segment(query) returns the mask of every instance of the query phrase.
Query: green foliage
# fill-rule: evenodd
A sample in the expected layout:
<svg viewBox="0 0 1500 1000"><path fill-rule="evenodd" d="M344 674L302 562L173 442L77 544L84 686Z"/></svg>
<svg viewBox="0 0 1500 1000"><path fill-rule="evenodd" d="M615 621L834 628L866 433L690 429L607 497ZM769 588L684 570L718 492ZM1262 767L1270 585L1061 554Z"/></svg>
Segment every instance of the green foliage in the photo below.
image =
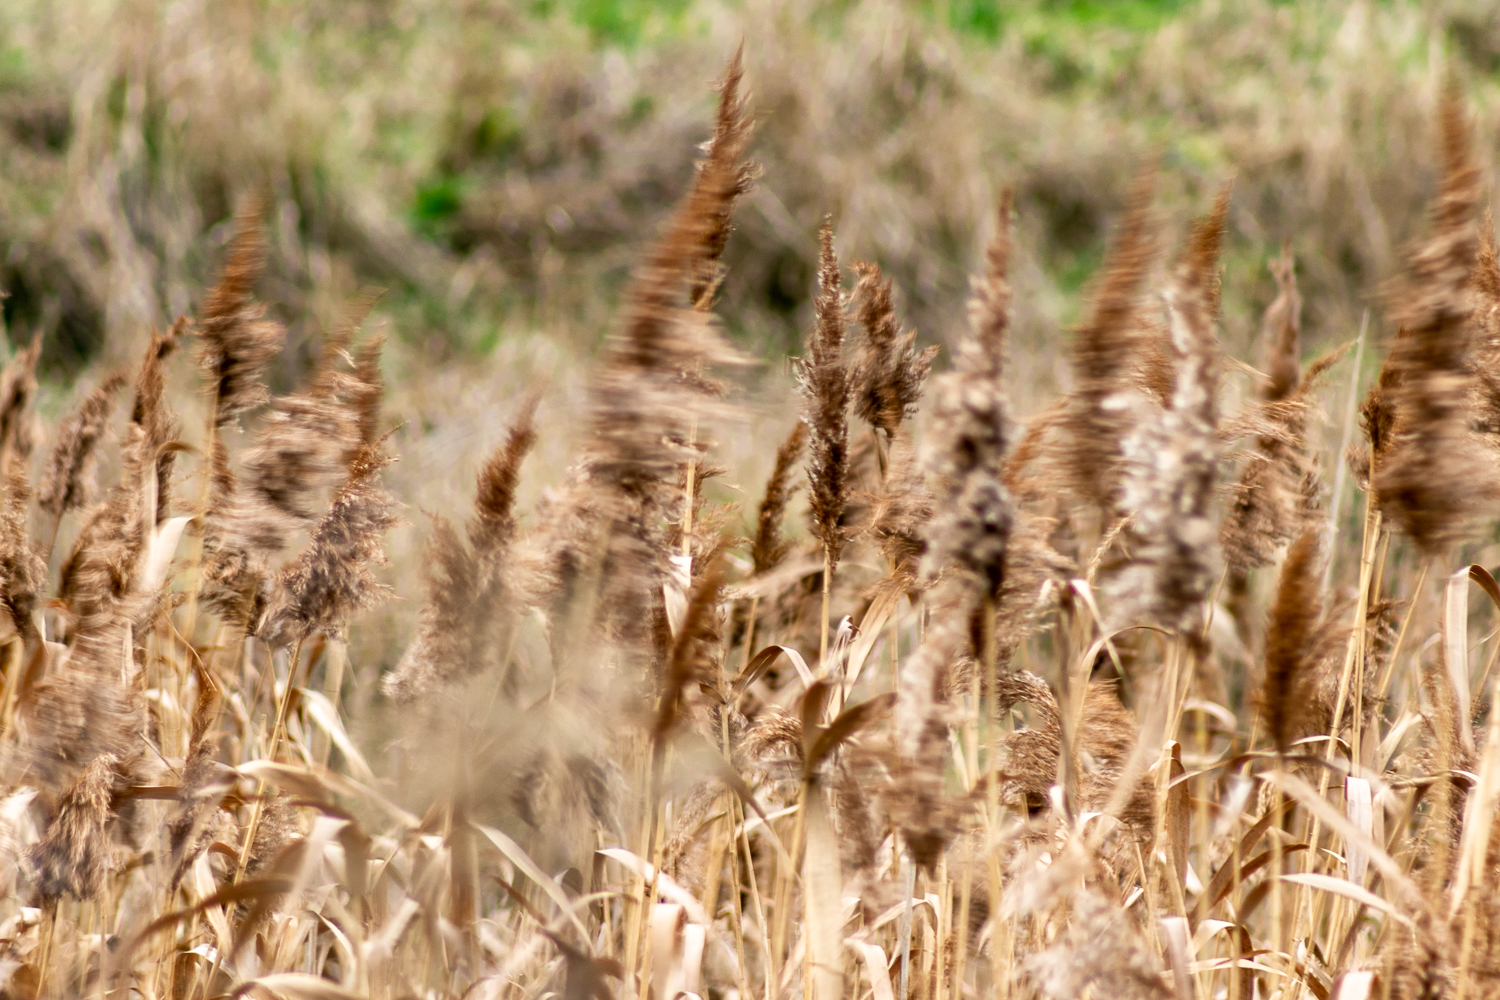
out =
<svg viewBox="0 0 1500 1000"><path fill-rule="evenodd" d="M680 27L691 0L535 0L530 9L533 15L544 18L559 12L588 30L595 45L615 45L628 48L639 44L643 38L657 32L670 32Z"/></svg>
<svg viewBox="0 0 1500 1000"><path fill-rule="evenodd" d="M418 188L412 203L411 216L415 227L429 237L437 238L443 235L447 225L462 207L462 178L450 175L443 175L424 181Z"/></svg>
<svg viewBox="0 0 1500 1000"><path fill-rule="evenodd" d="M1184 10L1194 0L1043 0L1030 4L1007 3L1002 0L932 0L927 4L928 12L939 15L954 31L988 42L997 42L1007 30L1019 28L1028 36L1074 29L1112 28L1135 32L1151 32Z"/></svg>

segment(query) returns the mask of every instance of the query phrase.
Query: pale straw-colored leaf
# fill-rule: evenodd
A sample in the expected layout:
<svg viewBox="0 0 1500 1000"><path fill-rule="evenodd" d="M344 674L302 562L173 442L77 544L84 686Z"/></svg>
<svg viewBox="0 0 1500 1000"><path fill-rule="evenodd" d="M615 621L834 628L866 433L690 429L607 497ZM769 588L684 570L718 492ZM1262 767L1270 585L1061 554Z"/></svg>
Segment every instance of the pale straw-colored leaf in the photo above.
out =
<svg viewBox="0 0 1500 1000"><path fill-rule="evenodd" d="M1374 841L1373 806L1370 782L1363 778L1347 777L1345 781L1345 810L1350 822L1367 837ZM1369 859L1358 844L1346 844L1346 865L1349 882L1363 887Z"/></svg>
<svg viewBox="0 0 1500 1000"><path fill-rule="evenodd" d="M870 980L873 1000L895 1000L895 993L890 980L888 964L884 951L879 945L868 943L851 944L863 960Z"/></svg>
<svg viewBox="0 0 1500 1000"><path fill-rule="evenodd" d="M1291 873L1281 876L1282 880L1305 886L1344 897L1365 906L1387 914L1403 924L1410 926L1413 922L1388 901L1372 892L1345 879L1317 873Z"/></svg>

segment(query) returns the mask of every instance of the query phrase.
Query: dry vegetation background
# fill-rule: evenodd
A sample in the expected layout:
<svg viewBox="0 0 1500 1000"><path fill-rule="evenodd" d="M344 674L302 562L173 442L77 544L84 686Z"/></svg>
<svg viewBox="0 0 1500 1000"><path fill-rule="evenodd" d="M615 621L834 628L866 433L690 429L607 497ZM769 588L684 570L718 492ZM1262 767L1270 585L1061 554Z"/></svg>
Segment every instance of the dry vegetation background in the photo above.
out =
<svg viewBox="0 0 1500 1000"><path fill-rule="evenodd" d="M1493 712L1500 584L1500 278L1488 208L1500 175L1500 25L1486 3L938 1L179 3L15 0L0 7L0 267L6 346L0 385L0 779L0 996L785 999L1500 997L1500 715Z"/></svg>

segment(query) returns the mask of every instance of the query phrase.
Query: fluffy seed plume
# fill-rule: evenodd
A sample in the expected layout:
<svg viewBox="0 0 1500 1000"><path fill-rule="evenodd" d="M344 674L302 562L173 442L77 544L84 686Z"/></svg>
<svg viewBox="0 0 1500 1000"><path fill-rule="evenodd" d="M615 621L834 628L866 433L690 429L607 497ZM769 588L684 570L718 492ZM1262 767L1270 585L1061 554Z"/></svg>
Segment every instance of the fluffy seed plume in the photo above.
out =
<svg viewBox="0 0 1500 1000"><path fill-rule="evenodd" d="M756 531L751 547L751 556L755 575L760 575L780 564L789 550L791 544L781 535L781 527L788 504L797 486L791 481L793 470L802 457L807 437L807 425L799 420L778 449L772 472L767 481L764 496L758 510Z"/></svg>
<svg viewBox="0 0 1500 1000"><path fill-rule="evenodd" d="M252 632L264 609L265 587L270 574L269 554L279 551L287 540L272 511L246 511L238 486L238 480L231 468L227 449L221 440L216 440L210 459L210 495L206 518L199 597L225 624L244 633Z"/></svg>
<svg viewBox="0 0 1500 1000"><path fill-rule="evenodd" d="M175 449L164 447L177 437L180 429L178 419L166 398L166 361L176 350L187 329L186 321L180 318L166 334L153 334L136 380L127 448L137 452L132 462L141 468L143 477L155 478L154 523L159 524L167 519L170 511Z"/></svg>
<svg viewBox="0 0 1500 1000"><path fill-rule="evenodd" d="M253 288L264 267L266 254L258 200L252 199L237 216L235 232L219 283L207 295L198 329L201 342L199 361L210 388L215 422L219 428L267 399L267 390L260 380L267 365L281 351L286 331L277 323L262 319L263 309L253 301Z"/></svg>
<svg viewBox="0 0 1500 1000"><path fill-rule="evenodd" d="M71 618L86 628L113 628L120 613L132 618L148 613L157 594L138 589L141 565L151 531L167 518L169 511L177 418L165 399L165 360L175 347L182 328L179 324L166 334L152 335L135 381L135 395L125 439L121 477L108 496L87 518L60 572L60 594L69 607Z"/></svg>
<svg viewBox="0 0 1500 1000"><path fill-rule="evenodd" d="M124 629L117 629L109 638L76 646L66 665L39 683L23 717L25 732L25 759L30 771L45 788L60 789L74 782L83 768L100 756L111 754L123 761L133 758L140 744L139 734L145 722L139 701L119 680L127 664L122 662Z"/></svg>
<svg viewBox="0 0 1500 1000"><path fill-rule="evenodd" d="M3 505L0 509L0 602L13 627L26 640L34 639L36 634L33 616L38 598L46 586L47 570L46 563L32 541L28 529L27 507L30 494L23 466L18 462L11 465L6 474L6 486Z"/></svg>
<svg viewBox="0 0 1500 1000"><path fill-rule="evenodd" d="M603 622L597 623L619 650L641 650L648 642L666 568L662 523L681 522L683 491L678 486L682 466L700 460L704 446L693 429L722 391L706 374L715 366L739 362L739 358L718 335L707 307L730 212L748 181L742 159L750 131L738 93L738 62L732 64L721 92L719 128L664 236L653 246L633 275L618 330L609 339L605 362L593 382L583 460L548 515L545 588L555 614L564 615L585 566L601 565ZM565 629L553 639L574 643L587 641L581 629Z"/></svg>
<svg viewBox="0 0 1500 1000"><path fill-rule="evenodd" d="M123 374L117 374L110 377L90 394L62 423L37 494L38 507L56 517L91 503L96 489L97 445L106 432L115 396L128 380Z"/></svg>
<svg viewBox="0 0 1500 1000"><path fill-rule="evenodd" d="M33 853L33 861L38 870L38 891L43 900L52 901L67 896L80 901L93 899L99 895L112 866L112 851L108 834L115 769L121 764L118 758L106 753L97 757L85 767L78 779L61 797L56 813Z"/></svg>
<svg viewBox="0 0 1500 1000"><path fill-rule="evenodd" d="M1078 380L1068 424L1069 438L1063 458L1069 481L1082 496L1110 509L1117 495L1123 437L1129 429L1127 391L1134 366L1137 341L1133 321L1141 288L1156 256L1156 248L1150 211L1156 180L1154 167L1140 173L1133 185L1126 214L1106 265L1105 276L1094 300L1091 318L1074 336L1073 365Z"/></svg>
<svg viewBox="0 0 1500 1000"><path fill-rule="evenodd" d="M948 671L953 660L986 650L976 640L975 622L992 621L1005 578L1008 545L1015 507L1003 482L1009 423L1003 378L1005 338L1009 322L1010 199L1008 192L1001 202L997 233L986 255L986 273L973 281L969 335L958 348L953 371L939 380L937 391L935 468L941 483L933 498L934 516L928 530L924 574L940 584L931 598L941 613L916 656L902 672L896 711L899 789L893 800L894 815L918 863L931 866L953 832L943 829L942 774L947 728L944 718Z"/></svg>
<svg viewBox="0 0 1500 1000"><path fill-rule="evenodd" d="M859 278L853 295L856 317L864 332L852 365L857 414L864 420L885 433L888 440L894 437L903 422L914 413L937 351L935 346L919 351L915 346L915 331L902 331L895 314L891 280L884 278L878 265L858 260L853 267Z"/></svg>
<svg viewBox="0 0 1500 1000"><path fill-rule="evenodd" d="M1347 345L1317 359L1303 376L1300 364L1300 320L1301 298L1296 285L1295 260L1285 245L1280 256L1268 264L1280 291L1262 316L1261 337L1269 380L1249 422L1256 436L1254 450L1245 456L1221 529L1220 540L1231 575L1230 591L1241 594L1248 571L1270 565L1276 554L1301 532L1317 492L1317 455L1308 443L1308 420L1312 413L1312 392L1320 385L1322 377L1346 352Z"/></svg>
<svg viewBox="0 0 1500 1000"><path fill-rule="evenodd" d="M1126 474L1120 500L1120 515L1128 517L1134 559L1113 583L1128 615L1142 614L1167 627L1190 630L1217 577L1217 545L1211 510L1217 471L1217 381L1214 370L1217 345L1209 299L1228 209L1229 189L1225 187L1209 216L1195 227L1182 263L1178 267L1165 297L1177 379L1170 407L1142 421L1125 442Z"/></svg>
<svg viewBox="0 0 1500 1000"><path fill-rule="evenodd" d="M38 388L36 369L41 353L41 334L39 330L27 346L16 353L0 372L0 460L29 460L35 445L35 417L31 410Z"/></svg>
<svg viewBox="0 0 1500 1000"><path fill-rule="evenodd" d="M848 494L848 410L851 393L850 373L844 357L845 315L839 268L834 249L832 219L825 219L819 234L820 252L814 325L807 339L807 355L799 364L797 371L799 388L803 396L803 419L809 429L810 456L808 466L809 495L814 528L827 554L831 568L836 568L846 534L841 521Z"/></svg>
<svg viewBox="0 0 1500 1000"><path fill-rule="evenodd" d="M1279 291L1263 315L1261 337L1266 353L1266 371L1270 379L1265 391L1265 398L1270 401L1280 400L1293 392L1300 380L1299 365L1301 298L1296 282L1295 263L1289 246L1284 245L1280 256L1268 264Z"/></svg>
<svg viewBox="0 0 1500 1000"><path fill-rule="evenodd" d="M705 237L703 259L689 288L689 299L699 311L706 311L711 307L715 291L722 277L720 260L732 230L733 209L738 198L750 191L760 173L759 165L741 159L755 128L748 112L748 96L741 93L743 78L743 45L732 58L720 87L720 97L714 134L708 145L706 160L697 167L700 172L711 171L728 180L722 197L714 207L711 225Z"/></svg>
<svg viewBox="0 0 1500 1000"><path fill-rule="evenodd" d="M1321 614L1320 581L1318 566L1320 534L1313 530L1306 530L1294 541L1283 565L1267 628L1263 687L1258 706L1271 740L1278 751L1285 753L1301 731L1314 681L1316 634Z"/></svg>
<svg viewBox="0 0 1500 1000"><path fill-rule="evenodd" d="M387 696L399 702L410 702L447 685L500 665L508 650L510 632L514 624L513 591L506 574L505 557L515 533L515 501L521 463L536 441L533 398L525 405L503 444L493 453L479 474L474 509L467 528L468 545L445 519L434 518L432 537L427 550L427 596L416 636L400 663L382 682Z"/></svg>
<svg viewBox="0 0 1500 1000"><path fill-rule="evenodd" d="M878 543L890 569L890 582L904 590L916 583L920 561L927 548L926 529L932 515L931 497L924 480L923 470L909 433L899 427L890 447L883 492L874 500L868 532Z"/></svg>
<svg viewBox="0 0 1500 1000"><path fill-rule="evenodd" d="M1471 129L1454 83L1450 82L1441 102L1439 121L1443 166L1442 188L1432 207L1433 234L1409 256L1407 277L1394 302L1395 316L1405 334L1391 346L1393 437L1389 452L1374 470L1373 483L1383 510L1425 553L1435 554L1471 536L1500 496L1493 467L1468 432L1466 410L1468 387L1470 297L1467 288L1478 246L1475 218L1480 193L1479 170L1473 161Z"/></svg>
<svg viewBox="0 0 1500 1000"><path fill-rule="evenodd" d="M1004 565L1014 506L1004 482L1006 454L1010 436L1008 402L1003 381L1005 344L1009 323L1010 195L1007 191L1000 204L998 230L986 254L986 274L974 279L969 308L970 334L959 346L952 371L939 382L935 416L936 433L935 468L942 484L934 499L936 514L929 536L930 575L956 568L971 576L975 599L996 599L1004 582Z"/></svg>
<svg viewBox="0 0 1500 1000"><path fill-rule="evenodd" d="M202 598L225 623L237 628L252 628L263 610L271 557L283 550L296 531L315 522L329 490L338 486L361 443L373 442L383 388L379 366L381 342L377 337L361 346L352 372L340 368L352 329L345 327L331 333L308 393L276 398L245 459L244 480L235 475L222 442L216 440L211 460L211 492L206 514Z"/></svg>
<svg viewBox="0 0 1500 1000"><path fill-rule="evenodd" d="M245 491L251 504L264 505L292 527L311 521L316 515L313 505L323 491L337 485L355 448L361 444L358 411L337 393L331 357L314 379L313 389L309 394L278 397L265 417L254 447L244 456Z"/></svg>
<svg viewBox="0 0 1500 1000"><path fill-rule="evenodd" d="M397 523L396 501L379 485L380 470L391 461L379 444L360 448L350 462L347 479L333 500L330 510L312 531L308 546L299 557L276 576L276 591L268 606L258 635L274 648L303 640L318 632L341 639L351 617L385 599L392 591L375 577L374 568L386 563L383 545L383 534Z"/></svg>

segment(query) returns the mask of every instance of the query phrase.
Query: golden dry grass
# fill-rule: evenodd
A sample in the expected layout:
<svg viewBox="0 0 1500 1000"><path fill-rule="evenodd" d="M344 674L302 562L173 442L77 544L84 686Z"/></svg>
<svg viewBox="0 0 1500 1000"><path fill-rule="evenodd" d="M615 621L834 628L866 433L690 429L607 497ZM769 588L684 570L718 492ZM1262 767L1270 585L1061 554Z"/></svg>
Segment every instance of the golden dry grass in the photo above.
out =
<svg viewBox="0 0 1500 1000"><path fill-rule="evenodd" d="M1500 997L1500 715L1493 710L1500 590L1494 579L1500 290L1473 99L1455 72L1406 106L1426 136L1399 169L1433 177L1430 214L1361 251L1394 256L1381 316L1402 330L1388 342L1354 320L1342 287L1293 248L1277 260L1263 316L1224 258L1264 188L1249 164L1234 187L1181 185L1145 155L1096 281L1066 308L1039 303L1036 192L975 186L940 208L965 215L974 269L968 293L841 256L865 242L860 176L840 176L809 284L805 347L793 371L753 371L731 340L740 263L770 251L751 158L767 141L766 186L789 146L755 107L782 108L790 77L765 67L800 53L751 31L720 85L717 124L655 241L643 239L598 360L557 363L544 391L510 391L547 363L543 339L496 346L489 384L461 365L409 372L415 340L384 336L350 283L287 280L288 203L273 183L240 202L205 289L144 280L161 259L139 256L138 313L109 312L108 373L75 387L63 415L39 417L45 331L0 372L0 604L9 633L0 647L0 986L8 996L703 998L1441 997ZM829 77L911 55L902 13L888 11L838 59L823 61L799 95L846 95ZM1041 317L1079 316L1070 367L1035 356ZM944 357L917 347L906 310L955 322ZM456 454L476 420L493 448L471 478L452 472ZM1349 12L1347 31L1395 32L1409 11ZM1308 317L1354 340L1307 363ZM141 29L142 73L158 73L150 16L118 14ZM164 331L139 342L118 332L153 321ZM1358 359L1384 357L1365 395Z"/></svg>

